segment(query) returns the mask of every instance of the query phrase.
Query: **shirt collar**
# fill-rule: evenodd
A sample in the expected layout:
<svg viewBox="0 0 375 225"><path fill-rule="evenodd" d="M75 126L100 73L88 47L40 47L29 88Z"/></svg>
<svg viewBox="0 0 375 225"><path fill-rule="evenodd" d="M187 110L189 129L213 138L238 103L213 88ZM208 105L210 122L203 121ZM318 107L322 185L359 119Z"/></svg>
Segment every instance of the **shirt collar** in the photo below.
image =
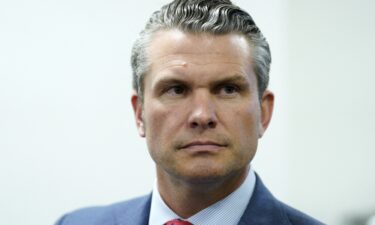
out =
<svg viewBox="0 0 375 225"><path fill-rule="evenodd" d="M187 219L190 222L195 225L215 225L220 224L233 225L237 225L247 206L254 190L256 179L254 171L251 168L244 182L233 192L223 199L204 209ZM156 182L154 183L149 220L149 225L161 225L170 220L175 219L180 217L168 207L162 199L159 193Z"/></svg>

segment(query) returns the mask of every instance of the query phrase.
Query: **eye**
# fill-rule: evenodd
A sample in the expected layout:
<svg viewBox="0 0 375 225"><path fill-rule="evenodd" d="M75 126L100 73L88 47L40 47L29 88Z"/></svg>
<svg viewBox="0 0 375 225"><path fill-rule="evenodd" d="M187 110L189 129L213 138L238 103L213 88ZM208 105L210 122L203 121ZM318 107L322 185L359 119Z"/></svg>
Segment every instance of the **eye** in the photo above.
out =
<svg viewBox="0 0 375 225"><path fill-rule="evenodd" d="M223 91L228 94L231 94L237 91L237 88L233 86L227 85L223 87Z"/></svg>
<svg viewBox="0 0 375 225"><path fill-rule="evenodd" d="M177 96L184 95L186 93L187 89L182 85L176 85L172 86L166 89L165 93L172 96Z"/></svg>
<svg viewBox="0 0 375 225"><path fill-rule="evenodd" d="M219 94L225 96L231 96L236 95L239 91L239 90L238 86L229 84L227 85L222 85L219 89L218 95Z"/></svg>

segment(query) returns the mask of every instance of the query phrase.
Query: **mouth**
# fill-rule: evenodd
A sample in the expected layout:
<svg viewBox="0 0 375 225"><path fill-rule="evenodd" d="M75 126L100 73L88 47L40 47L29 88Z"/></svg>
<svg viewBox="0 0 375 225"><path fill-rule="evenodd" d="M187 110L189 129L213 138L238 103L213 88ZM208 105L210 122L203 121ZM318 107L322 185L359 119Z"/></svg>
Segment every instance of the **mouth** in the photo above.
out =
<svg viewBox="0 0 375 225"><path fill-rule="evenodd" d="M194 141L182 146L180 149L181 150L190 151L188 152L203 153L203 152L210 153L214 153L223 150L226 146L227 148L227 144L224 144L211 141Z"/></svg>

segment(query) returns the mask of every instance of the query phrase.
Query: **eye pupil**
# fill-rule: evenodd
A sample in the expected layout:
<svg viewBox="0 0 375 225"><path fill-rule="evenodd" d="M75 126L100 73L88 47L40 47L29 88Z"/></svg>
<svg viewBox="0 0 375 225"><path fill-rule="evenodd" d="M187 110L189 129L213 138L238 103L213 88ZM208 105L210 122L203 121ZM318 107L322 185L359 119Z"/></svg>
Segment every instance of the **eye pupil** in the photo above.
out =
<svg viewBox="0 0 375 225"><path fill-rule="evenodd" d="M183 87L177 86L175 87L174 88L174 92L177 94L182 94L184 91Z"/></svg>
<svg viewBox="0 0 375 225"><path fill-rule="evenodd" d="M233 93L235 90L235 88L231 86L225 86L225 88L224 88L226 93Z"/></svg>
<svg viewBox="0 0 375 225"><path fill-rule="evenodd" d="M185 94L186 90L187 89L183 86L179 85L177 85L169 87L166 91L167 94L171 96L180 96Z"/></svg>

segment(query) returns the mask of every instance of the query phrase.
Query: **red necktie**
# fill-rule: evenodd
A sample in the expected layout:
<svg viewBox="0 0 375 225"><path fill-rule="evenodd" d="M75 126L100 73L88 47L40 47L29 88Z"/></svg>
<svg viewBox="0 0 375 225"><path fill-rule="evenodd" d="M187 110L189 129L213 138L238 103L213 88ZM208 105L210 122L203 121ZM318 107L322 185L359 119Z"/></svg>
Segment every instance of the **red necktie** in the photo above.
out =
<svg viewBox="0 0 375 225"><path fill-rule="evenodd" d="M175 219L170 221L169 221L164 224L165 225L194 225L190 223L190 222L179 219Z"/></svg>

